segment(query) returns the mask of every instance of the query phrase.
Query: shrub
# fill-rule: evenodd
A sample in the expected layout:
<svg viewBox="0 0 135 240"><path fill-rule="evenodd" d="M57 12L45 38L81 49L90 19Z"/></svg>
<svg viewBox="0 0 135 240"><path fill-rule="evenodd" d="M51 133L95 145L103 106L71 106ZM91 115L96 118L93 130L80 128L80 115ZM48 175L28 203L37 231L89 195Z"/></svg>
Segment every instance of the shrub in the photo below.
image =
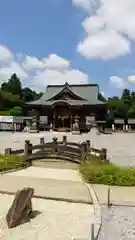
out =
<svg viewBox="0 0 135 240"><path fill-rule="evenodd" d="M13 107L13 108L9 110L9 115L12 116L22 116L23 115L23 111L21 107L17 106Z"/></svg>
<svg viewBox="0 0 135 240"><path fill-rule="evenodd" d="M6 156L0 155L0 172L4 171L18 168L27 166L29 164L24 160L26 159L22 156L12 155L14 156Z"/></svg>
<svg viewBox="0 0 135 240"><path fill-rule="evenodd" d="M135 168L125 167L121 167L116 165L112 163L108 163L97 158L93 156L91 156L84 162L80 165L80 172L82 175L84 180L89 183L96 184L112 185L125 186L135 186Z"/></svg>

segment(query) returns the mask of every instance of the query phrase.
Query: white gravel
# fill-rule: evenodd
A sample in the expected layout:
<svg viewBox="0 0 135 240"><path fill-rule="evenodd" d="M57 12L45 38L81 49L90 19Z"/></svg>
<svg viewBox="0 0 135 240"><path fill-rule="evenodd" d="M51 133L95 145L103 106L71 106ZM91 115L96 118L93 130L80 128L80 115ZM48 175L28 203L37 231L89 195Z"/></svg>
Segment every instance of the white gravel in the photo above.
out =
<svg viewBox="0 0 135 240"><path fill-rule="evenodd" d="M11 240L9 239L17 240L24 240L28 239L37 240L41 240L45 239L50 240L70 240L74 237L78 237L83 239L87 239L89 235L90 225L91 219L92 221L93 208L91 205L87 205L61 202L46 200L36 199L32 199L33 207L34 210L39 212L36 217L30 220L30 221L12 229L8 229L6 224L5 217L8 210L11 205L13 200L13 196L5 195L0 195L0 240Z"/></svg>
<svg viewBox="0 0 135 240"><path fill-rule="evenodd" d="M109 209L107 207L103 207L102 210L102 219L103 221L101 230L99 236L98 240L135 240L135 208L133 207L119 207L121 206L115 207L114 206Z"/></svg>

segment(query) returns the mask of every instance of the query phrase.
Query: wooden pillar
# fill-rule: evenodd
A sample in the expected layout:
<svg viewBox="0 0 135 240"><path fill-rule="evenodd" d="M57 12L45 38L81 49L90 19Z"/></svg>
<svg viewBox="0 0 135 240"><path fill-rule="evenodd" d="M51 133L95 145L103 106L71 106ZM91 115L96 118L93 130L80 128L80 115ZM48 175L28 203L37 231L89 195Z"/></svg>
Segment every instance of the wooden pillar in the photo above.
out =
<svg viewBox="0 0 135 240"><path fill-rule="evenodd" d="M53 131L55 128L55 110L53 108Z"/></svg>
<svg viewBox="0 0 135 240"><path fill-rule="evenodd" d="M72 117L73 119L72 114L71 112L70 124L70 128L72 132Z"/></svg>

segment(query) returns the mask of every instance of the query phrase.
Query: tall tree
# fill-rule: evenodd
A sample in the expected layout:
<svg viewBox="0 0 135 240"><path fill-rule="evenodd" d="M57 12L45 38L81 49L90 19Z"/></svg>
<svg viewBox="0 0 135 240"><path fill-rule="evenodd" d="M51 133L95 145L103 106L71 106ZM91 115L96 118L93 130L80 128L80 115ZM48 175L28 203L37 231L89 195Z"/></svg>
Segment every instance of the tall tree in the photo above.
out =
<svg viewBox="0 0 135 240"><path fill-rule="evenodd" d="M128 89L124 89L122 93L122 94L121 98L124 102L125 103L129 105L131 104L131 97L130 90Z"/></svg>
<svg viewBox="0 0 135 240"><path fill-rule="evenodd" d="M13 74L9 80L7 84L8 84L7 87L7 91L13 94L20 95L21 97L21 93L22 89L20 80L17 76L16 74Z"/></svg>

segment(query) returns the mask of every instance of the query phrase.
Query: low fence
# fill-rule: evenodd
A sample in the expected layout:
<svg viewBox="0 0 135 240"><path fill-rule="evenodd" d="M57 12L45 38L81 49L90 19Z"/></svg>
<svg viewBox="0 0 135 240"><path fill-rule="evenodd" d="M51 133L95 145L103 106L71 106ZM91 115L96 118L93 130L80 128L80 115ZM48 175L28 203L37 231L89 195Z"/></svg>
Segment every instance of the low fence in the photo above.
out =
<svg viewBox="0 0 135 240"><path fill-rule="evenodd" d="M68 142L67 137L68 136L63 136L63 137L62 141L58 141L56 137L53 137L52 142L47 142L46 144L44 138L40 138L40 143L36 145L32 145L32 143L28 140L25 141L24 149L13 150L10 148L6 148L5 150L5 154L6 156L13 155L21 155L21 154L25 156L27 160L42 159L56 158L63 159L79 163L85 159L89 155L95 155L101 159L102 160L107 160L107 149L103 148L101 150L94 148L91 147L91 143L88 139L86 142L78 143L72 142Z"/></svg>

